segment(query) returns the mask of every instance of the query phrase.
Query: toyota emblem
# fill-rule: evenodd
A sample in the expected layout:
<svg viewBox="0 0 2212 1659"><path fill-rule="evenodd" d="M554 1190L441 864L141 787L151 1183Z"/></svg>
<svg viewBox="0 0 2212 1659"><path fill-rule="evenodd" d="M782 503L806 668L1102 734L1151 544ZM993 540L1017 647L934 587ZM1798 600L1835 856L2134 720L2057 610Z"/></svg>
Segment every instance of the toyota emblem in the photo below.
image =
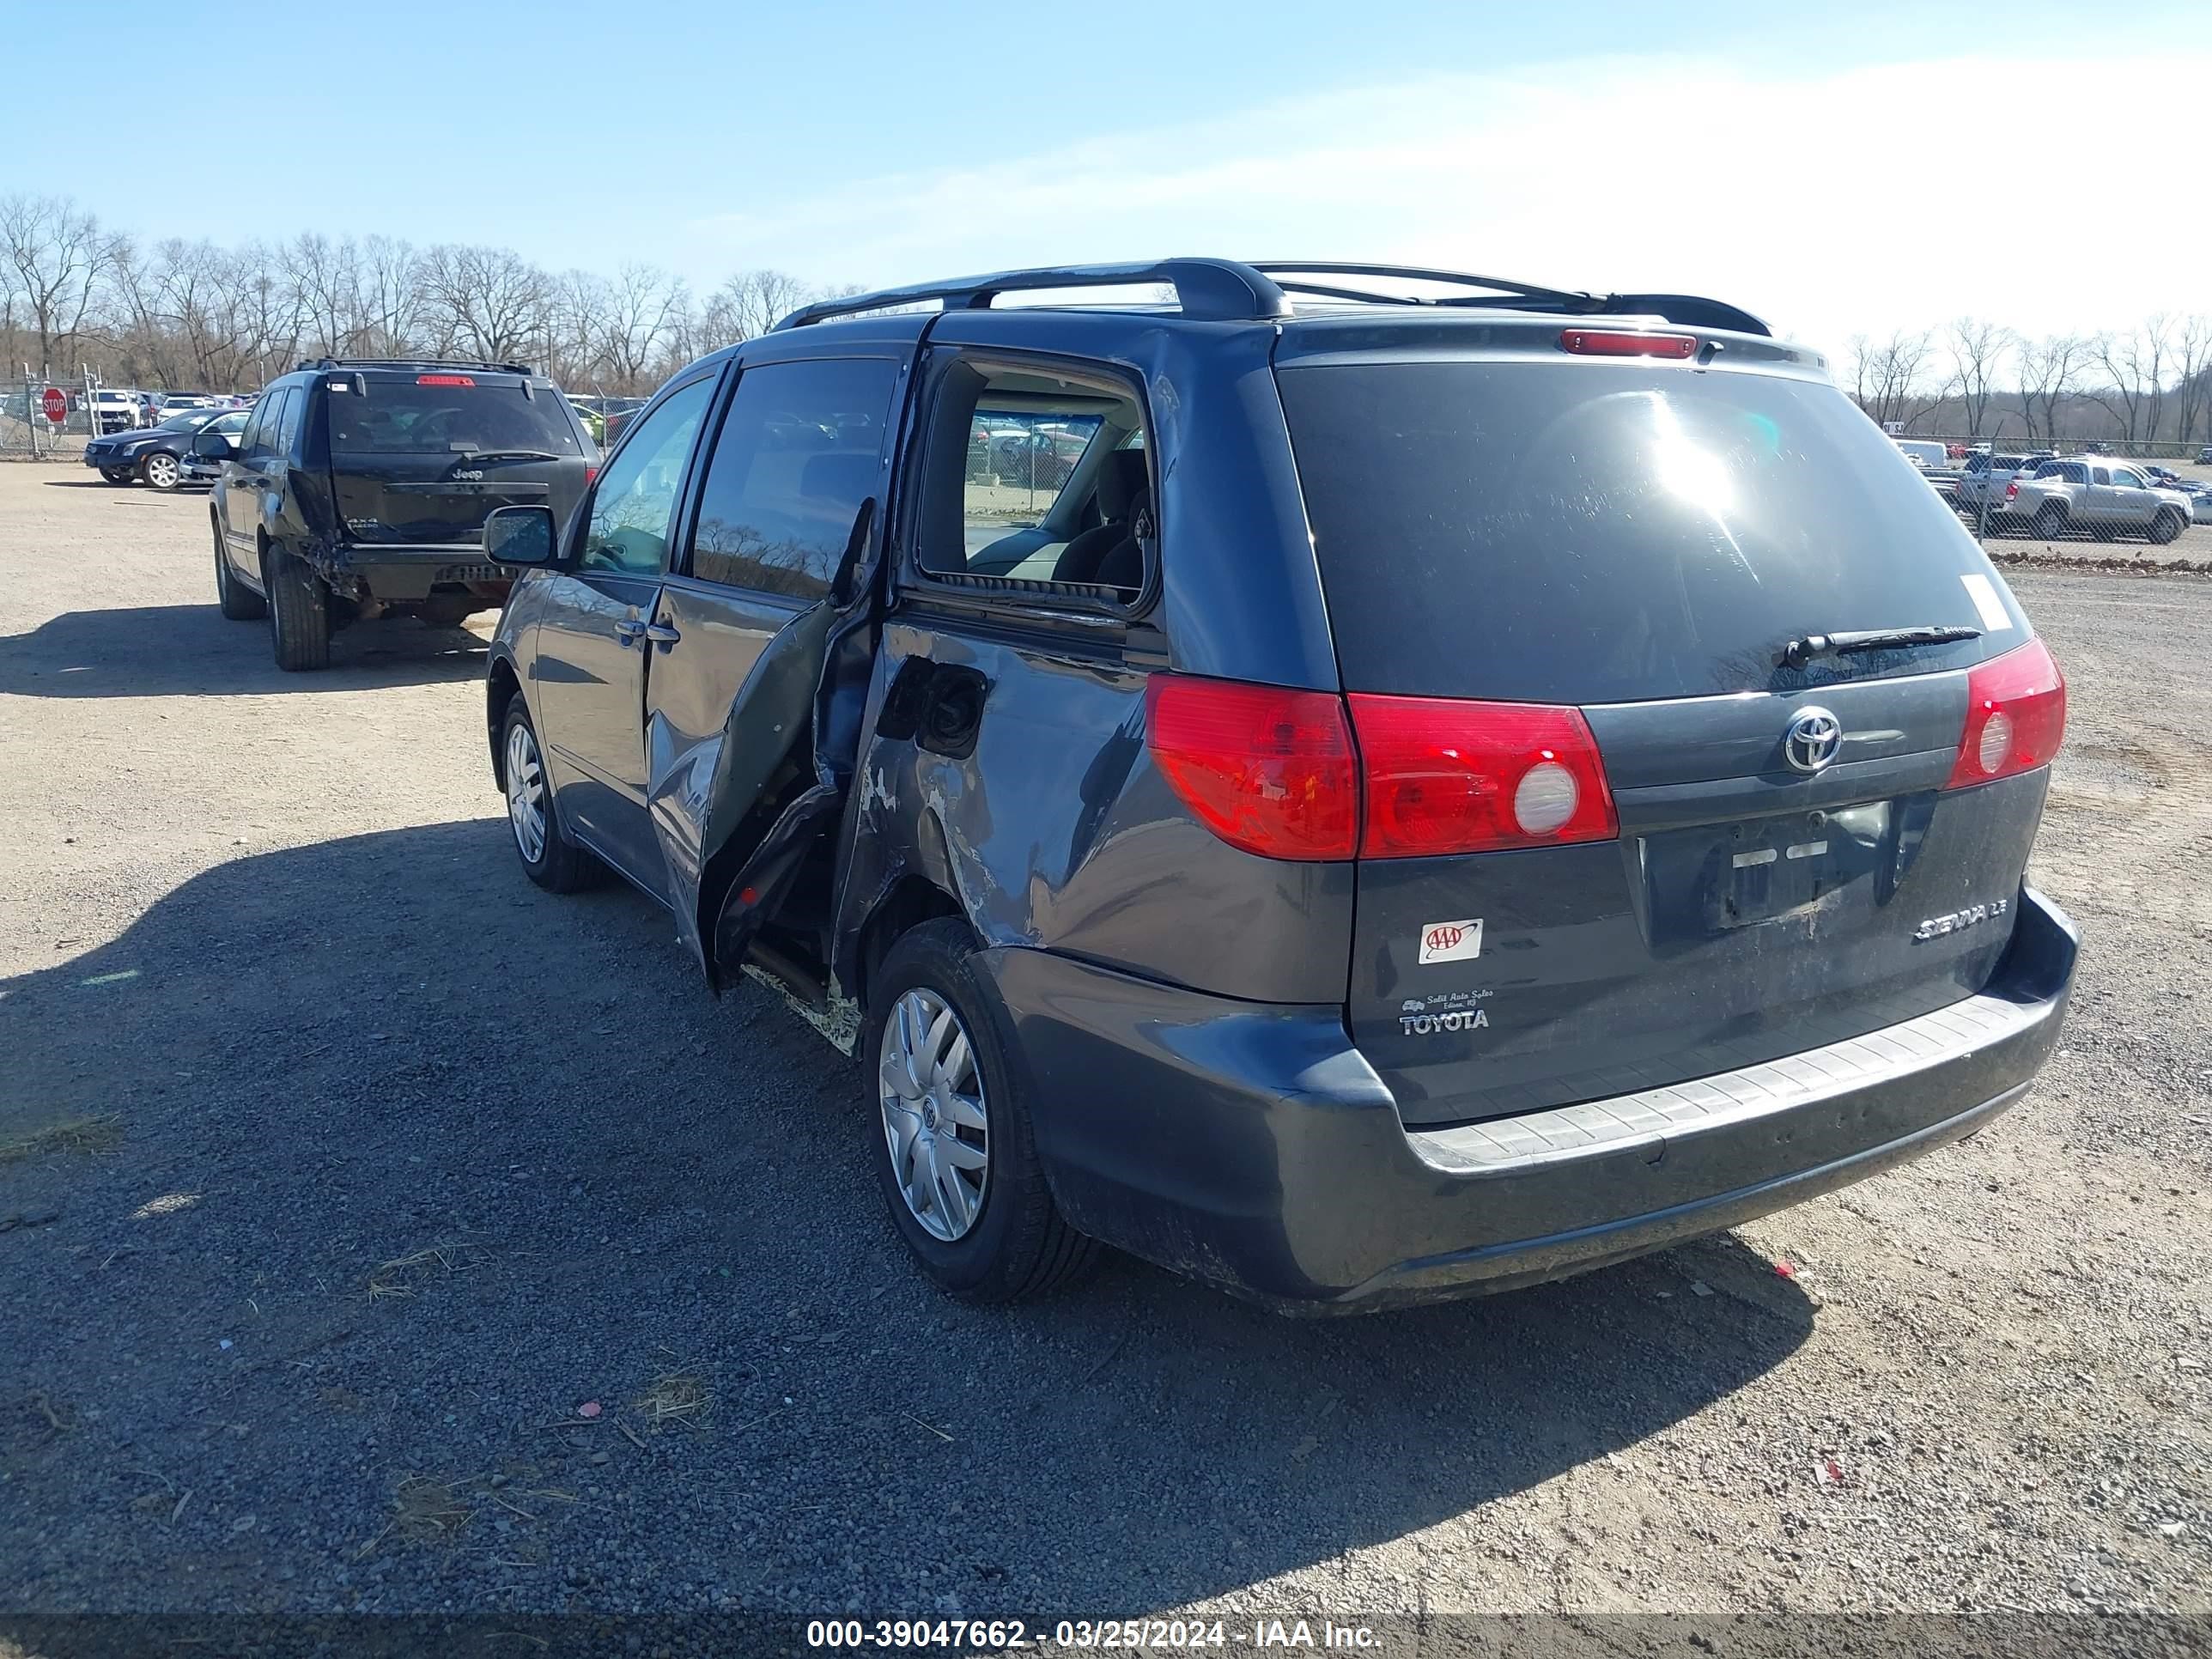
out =
<svg viewBox="0 0 2212 1659"><path fill-rule="evenodd" d="M1839 750L1843 734L1839 721L1828 709L1814 707L1801 709L1792 720L1783 743L1785 758L1792 768L1804 774L1816 774L1830 764Z"/></svg>

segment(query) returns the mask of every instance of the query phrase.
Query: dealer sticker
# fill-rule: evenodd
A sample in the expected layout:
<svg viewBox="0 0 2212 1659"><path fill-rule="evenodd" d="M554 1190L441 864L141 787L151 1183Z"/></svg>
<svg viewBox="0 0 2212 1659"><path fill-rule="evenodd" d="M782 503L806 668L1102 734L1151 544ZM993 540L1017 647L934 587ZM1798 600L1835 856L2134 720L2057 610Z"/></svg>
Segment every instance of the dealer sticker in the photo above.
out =
<svg viewBox="0 0 2212 1659"><path fill-rule="evenodd" d="M1482 918L1431 922L1423 926L1419 940L1419 961L1420 964L1474 959L1480 956L1483 925Z"/></svg>

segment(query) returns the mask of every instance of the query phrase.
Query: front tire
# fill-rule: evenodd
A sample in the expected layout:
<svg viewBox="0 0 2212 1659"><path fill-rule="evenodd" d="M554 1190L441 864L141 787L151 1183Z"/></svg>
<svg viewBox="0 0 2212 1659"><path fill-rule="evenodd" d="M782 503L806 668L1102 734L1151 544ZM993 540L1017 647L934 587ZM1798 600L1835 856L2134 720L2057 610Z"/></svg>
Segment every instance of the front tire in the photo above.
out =
<svg viewBox="0 0 2212 1659"><path fill-rule="evenodd" d="M501 780L507 799L512 839L526 874L536 884L551 892L567 894L594 884L602 867L592 855L569 842L562 828L541 750L523 697L519 691L508 700L501 728Z"/></svg>
<svg viewBox="0 0 2212 1659"><path fill-rule="evenodd" d="M111 485L122 486L134 483L134 473L128 469L100 468L100 476Z"/></svg>
<svg viewBox="0 0 2212 1659"><path fill-rule="evenodd" d="M2181 515L2174 508L2161 508L2154 518L2148 532L2148 538L2152 544L2161 546L2169 544L2178 538L2185 526Z"/></svg>
<svg viewBox="0 0 2212 1659"><path fill-rule="evenodd" d="M221 526L211 519L216 585L220 614L227 619L242 621L258 620L267 609L262 598L237 580L230 567Z"/></svg>
<svg viewBox="0 0 2212 1659"><path fill-rule="evenodd" d="M913 928L893 945L871 984L866 1066L877 1109L867 1115L876 1170L894 1225L922 1272L955 1297L979 1304L1009 1304L1062 1288L1092 1266L1099 1248L1060 1217L1036 1156L1027 1090L1005 1045L994 993L972 967L975 943L963 922L940 918Z"/></svg>
<svg viewBox="0 0 2212 1659"><path fill-rule="evenodd" d="M328 667L331 632L329 588L304 562L279 547L270 546L263 554L264 587L267 597L273 653L278 668L289 672L320 671Z"/></svg>
<svg viewBox="0 0 2212 1659"><path fill-rule="evenodd" d="M182 482L181 466L176 457L161 451L155 451L149 453L140 465L140 477L146 484L161 493L174 492Z"/></svg>

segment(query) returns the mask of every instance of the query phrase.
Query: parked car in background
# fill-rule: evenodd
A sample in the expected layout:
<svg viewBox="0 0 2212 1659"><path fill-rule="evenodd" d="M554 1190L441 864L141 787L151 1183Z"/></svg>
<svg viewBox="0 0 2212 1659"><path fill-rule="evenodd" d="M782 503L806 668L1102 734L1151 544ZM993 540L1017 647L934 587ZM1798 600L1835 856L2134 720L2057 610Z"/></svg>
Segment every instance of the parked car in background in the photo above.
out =
<svg viewBox="0 0 2212 1659"><path fill-rule="evenodd" d="M191 451L194 436L226 412L212 408L182 410L153 428L125 429L88 440L83 451L83 465L97 471L108 483L121 485L137 481L164 493L174 490L185 479L183 459Z"/></svg>
<svg viewBox="0 0 2212 1659"><path fill-rule="evenodd" d="M120 388L98 388L90 395L89 406L94 428L100 434L138 428L143 423L144 411L143 393Z"/></svg>
<svg viewBox="0 0 2212 1659"><path fill-rule="evenodd" d="M183 483L210 485L221 476L222 460L198 453L189 446L179 458ZM215 417L199 430L229 441L234 447L249 418L249 410L224 408L212 412Z"/></svg>
<svg viewBox="0 0 2212 1659"><path fill-rule="evenodd" d="M2034 534L2049 541L2078 534L2108 541L2122 535L2142 535L2156 545L2171 543L2191 521L2193 508L2189 498L2178 490L2155 487L2145 475L2131 465L2103 455L2086 454L2043 463L2030 477L2014 477L2003 489L2004 515L2008 523L2027 525Z"/></svg>
<svg viewBox="0 0 2212 1659"><path fill-rule="evenodd" d="M237 440L206 432L194 439L195 452L222 465L209 506L217 601L227 618L269 617L275 659L288 672L325 668L333 630L354 622L403 615L451 625L505 601L512 574L484 558L481 530L487 514L499 506L536 502L565 516L582 495L599 453L555 384L524 366L470 362L325 359L274 380L262 393Z"/></svg>
<svg viewBox="0 0 2212 1659"><path fill-rule="evenodd" d="M1971 453L1966 458L1956 487L1956 501L1960 511L1971 517L2002 513L2005 505L2004 488L2017 476L2033 473L2035 464L2026 455L1982 452Z"/></svg>
<svg viewBox="0 0 2212 1659"><path fill-rule="evenodd" d="M1898 437L1891 440L1905 455L1923 471L1941 471L1948 466L1950 459L1948 447L1942 442Z"/></svg>
<svg viewBox="0 0 2212 1659"><path fill-rule="evenodd" d="M605 418L597 408L586 399L570 398L571 406L596 444L604 444L605 441Z"/></svg>
<svg viewBox="0 0 2212 1659"><path fill-rule="evenodd" d="M2212 465L2212 444L2200 447L2196 456L2196 463L2201 465Z"/></svg>
<svg viewBox="0 0 2212 1659"><path fill-rule="evenodd" d="M1731 1225L1968 1136L2019 1100L2057 1040L2077 953L2071 924L2023 879L2063 726L2063 680L1999 574L1821 367L1736 307L1681 295L1568 295L1456 276L1482 308L1288 302L1366 272L1175 261L1018 272L825 301L677 374L616 443L578 513L520 504L490 515L483 557L522 568L490 648L485 732L523 872L560 892L613 868L664 905L710 985L759 971L857 1048L871 1107L862 1133L894 1227L923 1272L956 1296L1003 1302L1063 1283L1105 1243L1275 1304L1370 1306L1552 1279ZM1088 429L1081 455L1017 520L970 465L978 429L1042 414ZM994 307L1006 292L1112 286L1134 290L1127 307ZM651 1015L623 1040L648 1062L665 1029Z"/></svg>
<svg viewBox="0 0 2212 1659"><path fill-rule="evenodd" d="M157 423L179 414L196 410L218 409L228 406L222 399L205 392L173 392L151 394L151 410Z"/></svg>
<svg viewBox="0 0 2212 1659"><path fill-rule="evenodd" d="M2190 499L2192 522L2198 524L2212 523L2212 483L2197 479L2185 479L2172 486Z"/></svg>

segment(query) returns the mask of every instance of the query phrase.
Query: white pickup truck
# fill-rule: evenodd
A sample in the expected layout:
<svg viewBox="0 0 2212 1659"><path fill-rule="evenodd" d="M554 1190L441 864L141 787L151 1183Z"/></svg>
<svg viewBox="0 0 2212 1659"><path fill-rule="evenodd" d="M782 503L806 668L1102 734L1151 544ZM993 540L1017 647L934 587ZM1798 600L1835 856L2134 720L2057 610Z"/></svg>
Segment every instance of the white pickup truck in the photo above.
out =
<svg viewBox="0 0 2212 1659"><path fill-rule="evenodd" d="M2031 477L2013 478L1990 504L1992 517L2000 513L2012 525L2026 524L2034 534L2047 540L2081 534L2109 541L2120 535L2142 535L2155 544L2171 544L2191 521L2191 501L2182 491L2156 487L2142 471L2112 457L2083 455L2045 461Z"/></svg>

